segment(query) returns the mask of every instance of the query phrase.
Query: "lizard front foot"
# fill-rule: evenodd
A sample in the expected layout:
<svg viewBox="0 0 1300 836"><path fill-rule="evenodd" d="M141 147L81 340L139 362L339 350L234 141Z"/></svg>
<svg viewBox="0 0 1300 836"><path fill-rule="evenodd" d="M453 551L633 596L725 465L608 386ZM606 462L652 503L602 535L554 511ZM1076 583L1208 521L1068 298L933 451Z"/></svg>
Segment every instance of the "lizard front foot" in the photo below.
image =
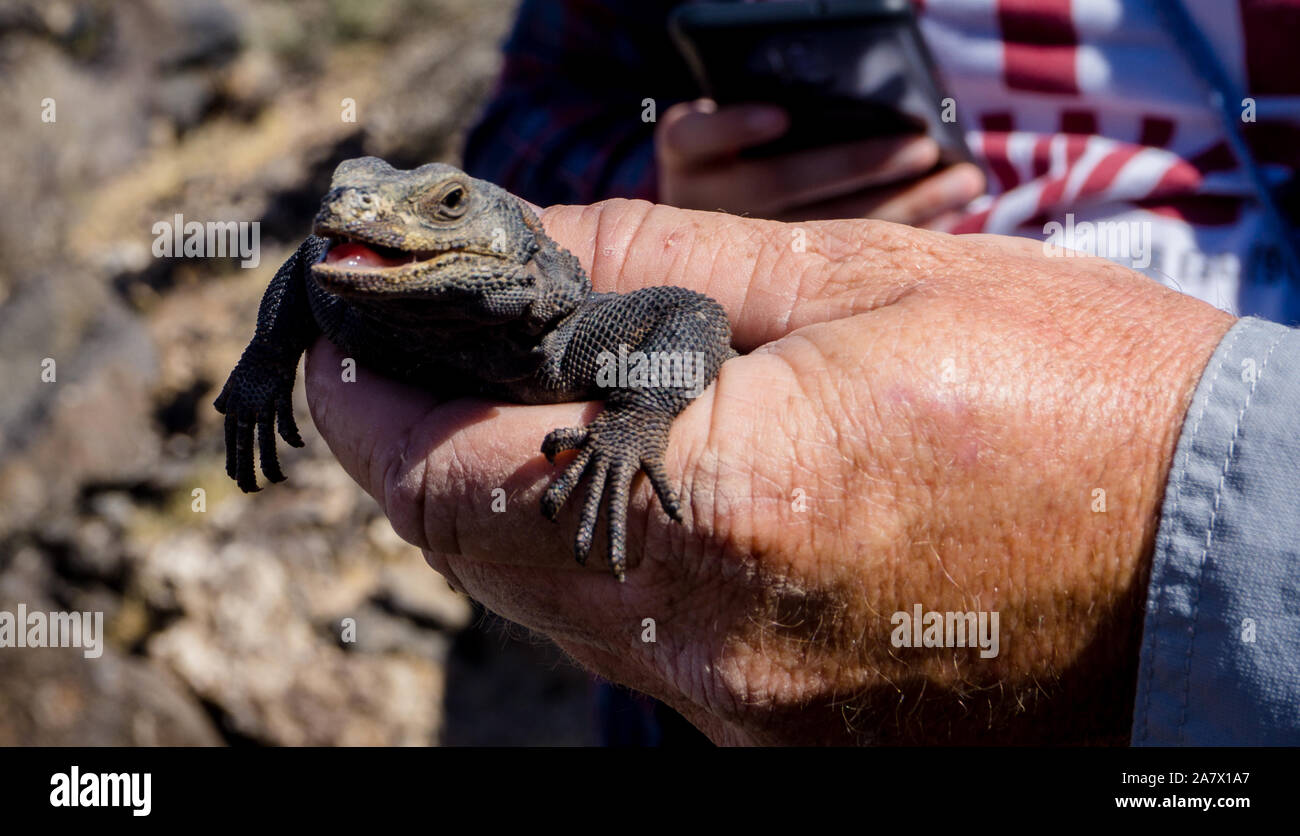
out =
<svg viewBox="0 0 1300 836"><path fill-rule="evenodd" d="M608 409L585 427L555 429L545 437L541 450L553 464L556 453L566 450L578 450L577 456L548 488L540 501L543 514L553 522L585 474L590 475L574 545L574 554L580 565L585 563L591 548L601 501L607 496L608 560L611 571L620 582L626 578L626 520L632 480L640 469L646 472L666 513L677 522L682 522L681 508L677 496L668 483L663 463L672 417L636 406L625 405Z"/></svg>
<svg viewBox="0 0 1300 836"><path fill-rule="evenodd" d="M214 404L215 408L225 416L226 471L244 492L259 491L254 463L254 434L256 430L261 470L269 481L278 482L286 479L280 468L276 451L275 430L277 422L280 435L291 446L302 447L303 443L292 413L292 394L296 363L288 365L280 359L250 345L231 374Z"/></svg>

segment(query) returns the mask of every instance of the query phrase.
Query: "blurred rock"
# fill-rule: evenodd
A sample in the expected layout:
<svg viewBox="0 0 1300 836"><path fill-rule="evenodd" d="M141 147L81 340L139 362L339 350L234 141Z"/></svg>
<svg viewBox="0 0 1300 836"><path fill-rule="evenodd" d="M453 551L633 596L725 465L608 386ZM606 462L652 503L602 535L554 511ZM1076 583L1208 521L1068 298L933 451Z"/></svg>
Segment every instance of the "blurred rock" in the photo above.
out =
<svg viewBox="0 0 1300 836"><path fill-rule="evenodd" d="M56 579L49 560L37 549L29 545L0 549L0 566L3 570L0 574L0 609L12 612L18 602L28 603L33 606L48 600L47 591L54 586ZM12 551L8 556L4 551Z"/></svg>
<svg viewBox="0 0 1300 836"><path fill-rule="evenodd" d="M237 541L215 550L198 533L167 537L142 557L134 576L144 596L153 607L179 614L147 643L147 655L167 664L224 719L226 731L246 740L284 745L428 745L437 741L441 721L442 669L451 639L424 624L387 612L366 601L380 592L377 574L363 573L359 587L342 572L343 582L358 594L335 596L334 607L300 599L305 594L315 598L328 590L321 585L298 585L293 578L306 568L277 556L258 545ZM445 603L420 606L424 585L407 593L407 604L423 612L447 616L453 607ZM351 618L356 640L341 647L339 629L341 618ZM323 630L314 627L309 614L330 611Z"/></svg>
<svg viewBox="0 0 1300 836"><path fill-rule="evenodd" d="M81 485L91 482L129 481L145 477L158 457L158 439L151 429L150 390L158 372L155 349L133 318L79 273L55 281L22 283L0 309L0 387L7 395L0 402L0 530L30 526L39 516L74 500Z"/></svg>
<svg viewBox="0 0 1300 836"><path fill-rule="evenodd" d="M232 6L218 0L152 0L148 5L150 17L169 33L170 38L156 51L158 66L163 70L174 70L178 68L221 64L231 59L240 48L243 34L243 22Z"/></svg>
<svg viewBox="0 0 1300 836"><path fill-rule="evenodd" d="M391 609L419 622L445 630L457 631L468 625L471 617L471 609L468 599L451 589L444 578L431 570L422 559L403 561L385 566L379 580L379 597Z"/></svg>
<svg viewBox="0 0 1300 836"><path fill-rule="evenodd" d="M212 79L200 72L185 72L171 76L159 85L153 103L155 112L170 121L175 128L181 131L187 130L197 125L216 101L217 92Z"/></svg>
<svg viewBox="0 0 1300 836"><path fill-rule="evenodd" d="M222 741L197 700L174 676L142 659L128 657L109 641L101 645L103 655L88 659L83 648L0 647L0 746L38 745L55 746L214 745ZM114 617L118 598L103 587L96 591L65 588L55 575L50 558L32 546L15 548L0 576L0 610L15 614L21 604L29 611L105 612L105 625ZM45 593L52 590L67 601L56 601Z"/></svg>
<svg viewBox="0 0 1300 836"><path fill-rule="evenodd" d="M224 474L222 419L210 404L251 333L260 296L277 265L298 243L339 159L374 152L402 166L456 158L456 149L491 82L515 0L0 0L0 125L7 153L23 164L0 167L0 474L0 600L104 612L109 646L97 661L70 651L0 651L0 744L113 745L204 743L426 745L439 742L576 742L588 723L587 680L544 644L495 638L479 643L471 605L426 566L344 473L311 426L300 382L294 405L308 447L283 456L288 482L252 497L241 494ZM178 214L186 219L259 222L261 262L244 270L232 259L154 258L152 226ZM356 101L357 122L339 118L344 98ZM46 357L57 364L54 383L40 378ZM344 618L354 620L355 642L339 636ZM47 98L57 107L55 121L41 120ZM461 694L445 693L450 668Z"/></svg>
<svg viewBox="0 0 1300 836"><path fill-rule="evenodd" d="M198 703L176 678L144 660L126 657L109 647L100 658L86 659L79 648L9 649L0 653L0 746L151 746L218 745L223 741Z"/></svg>
<svg viewBox="0 0 1300 836"><path fill-rule="evenodd" d="M370 604L353 611L352 615L347 616L350 622L343 646L347 651L374 654L406 653L419 657L445 660L452 641L446 633L424 629L406 618L394 615L375 605ZM328 626L334 635L344 635L340 618Z"/></svg>

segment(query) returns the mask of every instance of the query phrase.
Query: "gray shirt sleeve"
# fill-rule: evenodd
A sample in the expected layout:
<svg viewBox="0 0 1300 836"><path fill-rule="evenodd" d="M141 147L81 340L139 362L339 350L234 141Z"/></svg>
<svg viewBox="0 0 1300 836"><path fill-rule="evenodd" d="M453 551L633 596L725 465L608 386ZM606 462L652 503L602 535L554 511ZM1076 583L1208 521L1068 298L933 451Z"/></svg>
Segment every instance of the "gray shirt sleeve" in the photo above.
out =
<svg viewBox="0 0 1300 836"><path fill-rule="evenodd" d="M1203 374L1186 417L1166 488L1148 592L1132 732L1133 745L1300 745L1300 331L1258 319L1244 317L1225 335Z"/></svg>

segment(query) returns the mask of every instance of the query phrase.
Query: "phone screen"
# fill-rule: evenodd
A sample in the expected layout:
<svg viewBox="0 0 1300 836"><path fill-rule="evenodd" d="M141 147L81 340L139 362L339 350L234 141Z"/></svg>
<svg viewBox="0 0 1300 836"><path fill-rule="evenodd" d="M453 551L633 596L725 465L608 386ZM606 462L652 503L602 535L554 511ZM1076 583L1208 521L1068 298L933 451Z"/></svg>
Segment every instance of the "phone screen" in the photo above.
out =
<svg viewBox="0 0 1300 836"><path fill-rule="evenodd" d="M951 102L943 91L907 0L795 1L760 4L703 3L680 6L671 17L670 30L704 93L720 103L762 102L780 105L791 114L790 132L774 142L752 150L751 155L768 155L879 136L927 133L941 145L944 164L970 158Z"/></svg>

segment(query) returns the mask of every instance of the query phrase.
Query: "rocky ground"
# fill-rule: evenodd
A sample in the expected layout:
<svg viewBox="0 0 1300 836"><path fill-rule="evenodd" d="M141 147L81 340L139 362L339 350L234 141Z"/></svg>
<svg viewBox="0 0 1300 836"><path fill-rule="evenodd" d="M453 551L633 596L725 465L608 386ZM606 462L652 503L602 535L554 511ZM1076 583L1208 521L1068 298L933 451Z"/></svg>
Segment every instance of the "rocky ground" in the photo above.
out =
<svg viewBox="0 0 1300 836"><path fill-rule="evenodd" d="M0 176L0 609L103 611L108 642L103 657L89 661L79 649L0 649L0 744L567 744L592 742L590 682L548 644L498 622L449 589L388 526L371 500L350 483L310 426L299 383L297 410L308 446L285 457L289 483L250 498L224 476L220 418L209 405L251 332L260 291L303 235L336 162L368 152L402 167L434 160L456 162L459 143L489 88L514 2L504 0L0 0L0 128L5 154ZM152 225L178 214L189 220L259 221L262 263L243 270L235 259L155 258ZM342 640L340 624L354 618L357 641ZM355 101L356 122L341 117L343 99Z"/></svg>

